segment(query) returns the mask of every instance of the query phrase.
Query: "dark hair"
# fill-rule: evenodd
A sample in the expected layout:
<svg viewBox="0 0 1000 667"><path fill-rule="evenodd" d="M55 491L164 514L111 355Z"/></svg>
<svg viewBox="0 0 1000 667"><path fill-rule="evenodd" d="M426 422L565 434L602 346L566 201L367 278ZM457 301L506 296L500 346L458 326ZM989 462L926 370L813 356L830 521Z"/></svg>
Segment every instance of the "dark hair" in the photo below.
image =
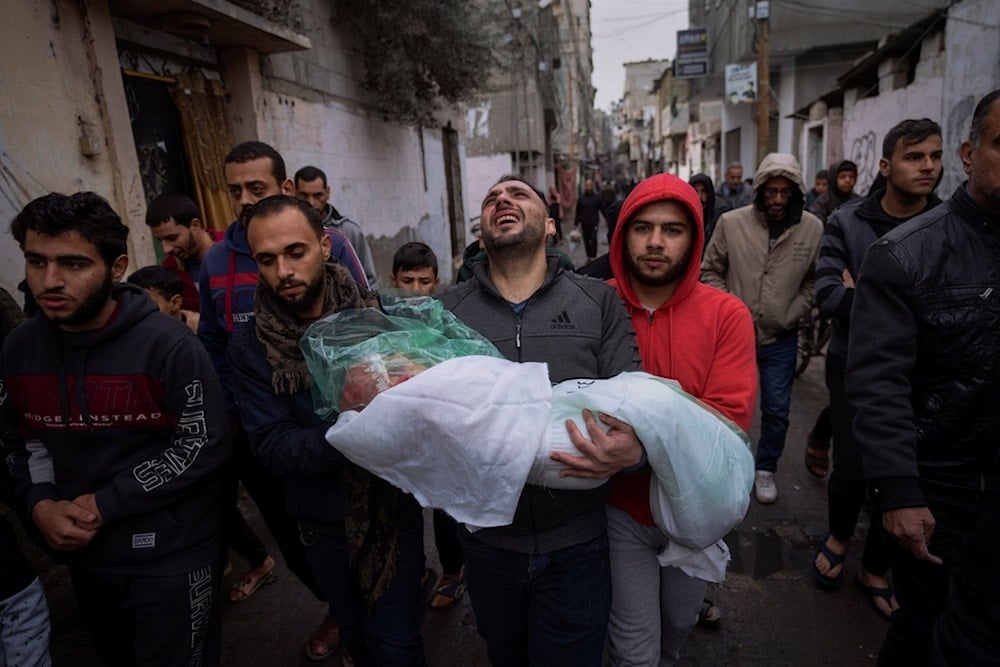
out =
<svg viewBox="0 0 1000 667"><path fill-rule="evenodd" d="M974 110L970 127L969 141L978 146L982 140L982 136L985 130L985 120L991 111L994 104L1000 97L1000 89L996 89L984 96L977 104Z"/></svg>
<svg viewBox="0 0 1000 667"><path fill-rule="evenodd" d="M856 174L858 173L857 165L853 161L845 159L838 163L832 171L834 175L834 180L840 173L849 172Z"/></svg>
<svg viewBox="0 0 1000 667"><path fill-rule="evenodd" d="M816 174L815 179L822 179L829 180L829 170L825 169L820 169Z"/></svg>
<svg viewBox="0 0 1000 667"><path fill-rule="evenodd" d="M529 186L534 193L538 196L542 204L547 207L547 200L545 195L530 182L520 175L512 174L506 174L502 176L490 186L490 189L503 182L510 181L517 181Z"/></svg>
<svg viewBox="0 0 1000 667"><path fill-rule="evenodd" d="M322 218L318 212L307 202L292 196L282 194L267 197L243 209L241 221L247 231L253 219L273 216L289 208L293 208L299 211L305 216L307 221L321 240L325 232Z"/></svg>
<svg viewBox="0 0 1000 667"><path fill-rule="evenodd" d="M137 270L130 275L127 282L138 286L144 289L154 289L166 297L183 296L183 282L178 274L160 265L150 265Z"/></svg>
<svg viewBox="0 0 1000 667"><path fill-rule="evenodd" d="M79 192L69 196L59 193L51 193L33 200L13 219L11 226L11 233L23 249L27 231L54 236L75 230L86 240L96 246L99 254L109 268L119 256L127 254L128 229L106 200L93 192Z"/></svg>
<svg viewBox="0 0 1000 667"><path fill-rule="evenodd" d="M391 273L395 276L400 271L411 271L431 267L436 278L439 269L437 258L433 251L427 244L420 242L409 242L402 245L394 254Z"/></svg>
<svg viewBox="0 0 1000 667"><path fill-rule="evenodd" d="M328 187L327 176L322 170L314 166L305 166L298 170L294 176L294 181L297 186L299 181L311 182L318 178L321 179L324 187Z"/></svg>
<svg viewBox="0 0 1000 667"><path fill-rule="evenodd" d="M156 227L172 219L178 224L189 228L193 219L201 217L200 212L195 202L185 195L176 193L162 194L148 204L145 222L150 227Z"/></svg>
<svg viewBox="0 0 1000 667"><path fill-rule="evenodd" d="M224 164L237 163L244 163L263 158L271 159L272 174L279 185L288 179L284 161L280 154L271 146L265 143L256 141L247 141L237 145L227 154L224 160Z"/></svg>
<svg viewBox="0 0 1000 667"><path fill-rule="evenodd" d="M901 142L904 147L922 142L932 136L942 136L941 127L935 122L927 118L917 120L911 119L903 120L888 131L883 141L882 152L882 159L890 160L897 146Z"/></svg>

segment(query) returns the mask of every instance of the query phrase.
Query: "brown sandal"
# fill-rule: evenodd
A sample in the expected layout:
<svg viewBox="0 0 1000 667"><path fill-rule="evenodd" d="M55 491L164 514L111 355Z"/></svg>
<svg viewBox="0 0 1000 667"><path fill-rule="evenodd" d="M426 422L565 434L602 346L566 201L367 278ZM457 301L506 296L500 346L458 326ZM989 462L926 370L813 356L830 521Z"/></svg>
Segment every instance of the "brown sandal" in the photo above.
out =
<svg viewBox="0 0 1000 667"><path fill-rule="evenodd" d="M443 611L451 608L457 604L463 596L466 590L466 585L464 569L457 575L443 574L434 591L433 595L429 604L429 608L436 611ZM445 598L444 604L436 605L434 603L437 598Z"/></svg>
<svg viewBox="0 0 1000 667"><path fill-rule="evenodd" d="M247 571L229 592L228 598L231 603L236 604L245 601L261 588L275 582L277 578L275 570L276 564L272 557L267 556L263 564L258 568Z"/></svg>
<svg viewBox="0 0 1000 667"><path fill-rule="evenodd" d="M806 446L804 459L805 467L810 474L818 478L825 478L829 471L830 462L829 449L823 449L810 446Z"/></svg>
<svg viewBox="0 0 1000 667"><path fill-rule="evenodd" d="M308 640L305 651L308 658L314 661L324 661L337 651L341 643L341 637L338 624L328 613Z"/></svg>

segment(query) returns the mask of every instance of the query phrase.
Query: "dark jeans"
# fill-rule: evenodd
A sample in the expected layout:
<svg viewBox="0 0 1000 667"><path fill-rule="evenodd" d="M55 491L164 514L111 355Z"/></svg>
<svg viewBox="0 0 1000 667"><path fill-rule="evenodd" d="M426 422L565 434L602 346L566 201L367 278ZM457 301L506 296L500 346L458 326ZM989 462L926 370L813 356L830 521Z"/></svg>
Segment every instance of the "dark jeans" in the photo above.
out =
<svg viewBox="0 0 1000 667"><path fill-rule="evenodd" d="M949 577L953 569L962 562L964 540L973 533L985 509L985 499L997 491L993 487L989 492L932 485L923 480L921 487L935 520L935 527L929 545L929 551L943 560L942 566L918 560L902 549L887 535L896 596L901 607L892 616L877 662L878 667L927 665L931 664L932 631L937 617L945 607L948 591ZM990 568L996 568L996 556L991 554Z"/></svg>
<svg viewBox="0 0 1000 667"><path fill-rule="evenodd" d="M264 562L268 554L266 548L263 543L246 521L239 509L237 504L239 487L239 475L237 471L236 460L231 460L225 469L222 482L223 494L222 531L223 538L223 562L228 559L226 552L230 547L254 569L260 567Z"/></svg>
<svg viewBox="0 0 1000 667"><path fill-rule="evenodd" d="M797 356L797 339L794 331L774 342L756 347L760 389L761 424L756 457L756 470L775 472L778 461L783 451L789 420L792 387L794 379Z"/></svg>
<svg viewBox="0 0 1000 667"><path fill-rule="evenodd" d="M833 427L831 421L831 409L828 404L817 417L813 427L810 432L809 437L818 443L824 443L828 445L833 435Z"/></svg>
<svg viewBox="0 0 1000 667"><path fill-rule="evenodd" d="M826 369L826 381L830 396L830 415L833 431L833 467L828 486L828 517L830 533L839 541L846 543L853 536L860 512L865 502L867 491L863 470L861 448L853 436L852 427L855 415L845 396L845 367L828 358ZM887 540L881 521L881 515L873 506L870 511L870 529L866 539L862 560L863 569L873 575L884 576L890 567Z"/></svg>
<svg viewBox="0 0 1000 667"><path fill-rule="evenodd" d="M358 667L370 665L423 666L427 664L420 629L423 601L421 579L424 571L423 532L422 516L415 502L400 500L399 552L396 571L389 587L376 602L371 612L367 614L354 583L348 559L348 547L342 523L335 529L314 530L301 526L301 540L317 581L330 603L330 613L337 620L345 646Z"/></svg>
<svg viewBox="0 0 1000 667"><path fill-rule="evenodd" d="M995 493L986 512L963 550L963 561L953 569L945 611L938 617L934 630L934 664L939 667L965 665L1000 665L1000 570L997 566L997 555L1000 551L1000 493Z"/></svg>
<svg viewBox="0 0 1000 667"><path fill-rule="evenodd" d="M463 564L463 557L457 533L459 524L443 510L435 509L433 513L434 539L444 574L457 574L461 571Z"/></svg>
<svg viewBox="0 0 1000 667"><path fill-rule="evenodd" d="M522 667L526 665L571 665L575 667L600 666L606 638L611 599L611 593L608 539L606 533L589 542L544 554L527 554L512 552L485 544L462 527L458 534L465 556L468 586L480 633L487 643L489 660L494 667Z"/></svg>
<svg viewBox="0 0 1000 667"><path fill-rule="evenodd" d="M587 258L591 260L596 258L598 245L597 234L598 228L596 225L592 226L584 224L581 224L581 232Z"/></svg>
<svg viewBox="0 0 1000 667"><path fill-rule="evenodd" d="M288 512L285 488L283 480L265 468L252 453L244 430L239 426L234 432L235 462L238 476L244 487L257 506L283 557L287 566L318 599L325 599L315 580L299 537L298 525ZM232 530L239 530L239 526L229 525L227 529L227 537L238 536ZM252 554L254 547L249 546L248 556Z"/></svg>
<svg viewBox="0 0 1000 667"><path fill-rule="evenodd" d="M219 589L220 579L218 567L213 563L184 574L168 576L145 576L101 573L75 568L71 570L74 591L80 610L101 659L108 665L174 666L179 667L194 664L209 666L220 664L221 648L221 618L219 606Z"/></svg>

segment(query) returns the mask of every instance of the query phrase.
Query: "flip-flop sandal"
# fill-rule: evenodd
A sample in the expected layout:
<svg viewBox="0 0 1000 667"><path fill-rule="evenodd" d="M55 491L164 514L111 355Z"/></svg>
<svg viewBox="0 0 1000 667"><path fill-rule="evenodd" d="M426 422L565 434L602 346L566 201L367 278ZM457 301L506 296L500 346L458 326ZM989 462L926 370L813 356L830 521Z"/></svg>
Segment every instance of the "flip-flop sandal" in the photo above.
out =
<svg viewBox="0 0 1000 667"><path fill-rule="evenodd" d="M341 645L341 637L339 627L335 619L327 614L308 640L305 649L306 654L309 659L317 662L325 660L335 653Z"/></svg>
<svg viewBox="0 0 1000 667"><path fill-rule="evenodd" d="M709 599L705 598L700 609L697 623L701 626L706 627L711 627L718 624L722 617L721 610Z"/></svg>
<svg viewBox="0 0 1000 667"><path fill-rule="evenodd" d="M250 572L245 573L241 579L231 589L228 596L229 602L235 604L244 602L248 599L261 588L275 582L277 579L276 568L273 568L266 573L256 578L253 577Z"/></svg>
<svg viewBox="0 0 1000 667"><path fill-rule="evenodd" d="M428 605L431 610L438 611L443 611L454 607L462 598L466 590L465 576L464 571L459 574L457 578L447 574L442 575ZM449 599L445 604L436 606L433 603L438 596Z"/></svg>
<svg viewBox="0 0 1000 667"><path fill-rule="evenodd" d="M885 601L887 606L891 609L894 592L892 588L887 586L883 587L870 586L864 583L860 575L856 575L854 579L855 586L865 595L874 611L885 620L890 620L891 614L887 614L878 605L876 600L880 598Z"/></svg>
<svg viewBox="0 0 1000 667"><path fill-rule="evenodd" d="M804 459L805 468L813 476L821 479L826 477L829 471L830 462L829 455L829 449L824 449L807 446L805 450ZM821 452L822 454L816 453Z"/></svg>
<svg viewBox="0 0 1000 667"><path fill-rule="evenodd" d="M814 577L821 586L831 589L838 587L840 585L844 569L842 566L837 576L831 577L820 572L815 562L815 556L812 565ZM826 546L826 541L829 535L821 543L816 553L821 554L826 557L830 565L828 569L832 569L839 565L843 564L846 558L847 552L843 554L836 554Z"/></svg>

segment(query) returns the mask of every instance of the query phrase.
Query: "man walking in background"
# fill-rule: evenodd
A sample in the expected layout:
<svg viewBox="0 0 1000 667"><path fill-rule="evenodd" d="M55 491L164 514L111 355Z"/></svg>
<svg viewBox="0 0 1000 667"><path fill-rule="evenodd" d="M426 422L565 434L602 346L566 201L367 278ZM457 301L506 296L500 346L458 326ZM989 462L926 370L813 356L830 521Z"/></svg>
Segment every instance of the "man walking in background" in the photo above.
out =
<svg viewBox="0 0 1000 667"><path fill-rule="evenodd" d="M601 213L607 216L604 200L600 194L594 190L593 180L587 178L584 183L584 189L577 201L575 224L581 228L585 250L587 263L593 262L597 256L597 232Z"/></svg>
<svg viewBox="0 0 1000 667"><path fill-rule="evenodd" d="M811 308L814 290L813 265L818 254L823 225L814 215L803 211L805 190L798 161L791 155L774 153L764 157L755 174L753 204L724 214L719 219L703 260L701 277L704 282L738 296L748 306L755 322L761 410L761 425L756 457L755 496L760 503L771 504L778 498L774 475L785 444L797 355L797 323Z"/></svg>
<svg viewBox="0 0 1000 667"><path fill-rule="evenodd" d="M335 229L343 233L349 240L363 267L370 289L377 290L378 284L373 255L361 226L352 220L340 214L330 201L330 189L325 172L315 166L306 166L297 171L294 178L296 196L306 201L318 211L323 219L325 227Z"/></svg>
<svg viewBox="0 0 1000 667"><path fill-rule="evenodd" d="M962 144L959 155L968 178L947 202L889 231L866 252L855 290L845 386L850 405L856 412L852 432L862 450L865 480L890 540L890 559L899 608L894 614L879 656L879 665L928 665L933 624L945 605L950 574L963 560L962 547L1000 491L1000 440L997 435L1000 394L1000 329L996 326L1000 288L1000 89L986 95L974 109L968 141ZM995 664L996 655L983 648L970 664ZM976 583L965 580L962 590L976 590Z"/></svg>
<svg viewBox="0 0 1000 667"><path fill-rule="evenodd" d="M848 350L848 333L854 325L866 331L868 322L851 318L855 282L865 251L883 235L909 219L938 205L940 201L933 193L942 169L942 128L929 119L903 121L889 130L884 140L879 172L886 180L886 187L870 196L857 199L838 208L827 221L816 269L816 300L823 316L832 319L832 335L827 353L826 380L830 396L834 465L828 486L828 509L829 533L816 555L814 565L816 579L822 586L833 587L839 585L845 556L866 496L860 449L851 432L855 416L847 403L844 380ZM890 563L879 514L873 508L862 560L862 570L855 583L865 594L877 612L887 619L897 606L886 578Z"/></svg>
<svg viewBox="0 0 1000 667"><path fill-rule="evenodd" d="M725 210L734 210L749 205L753 195L753 190L743 181L743 166L738 162L732 162L727 166L722 184L716 194L723 201L717 202L717 206L724 205Z"/></svg>

